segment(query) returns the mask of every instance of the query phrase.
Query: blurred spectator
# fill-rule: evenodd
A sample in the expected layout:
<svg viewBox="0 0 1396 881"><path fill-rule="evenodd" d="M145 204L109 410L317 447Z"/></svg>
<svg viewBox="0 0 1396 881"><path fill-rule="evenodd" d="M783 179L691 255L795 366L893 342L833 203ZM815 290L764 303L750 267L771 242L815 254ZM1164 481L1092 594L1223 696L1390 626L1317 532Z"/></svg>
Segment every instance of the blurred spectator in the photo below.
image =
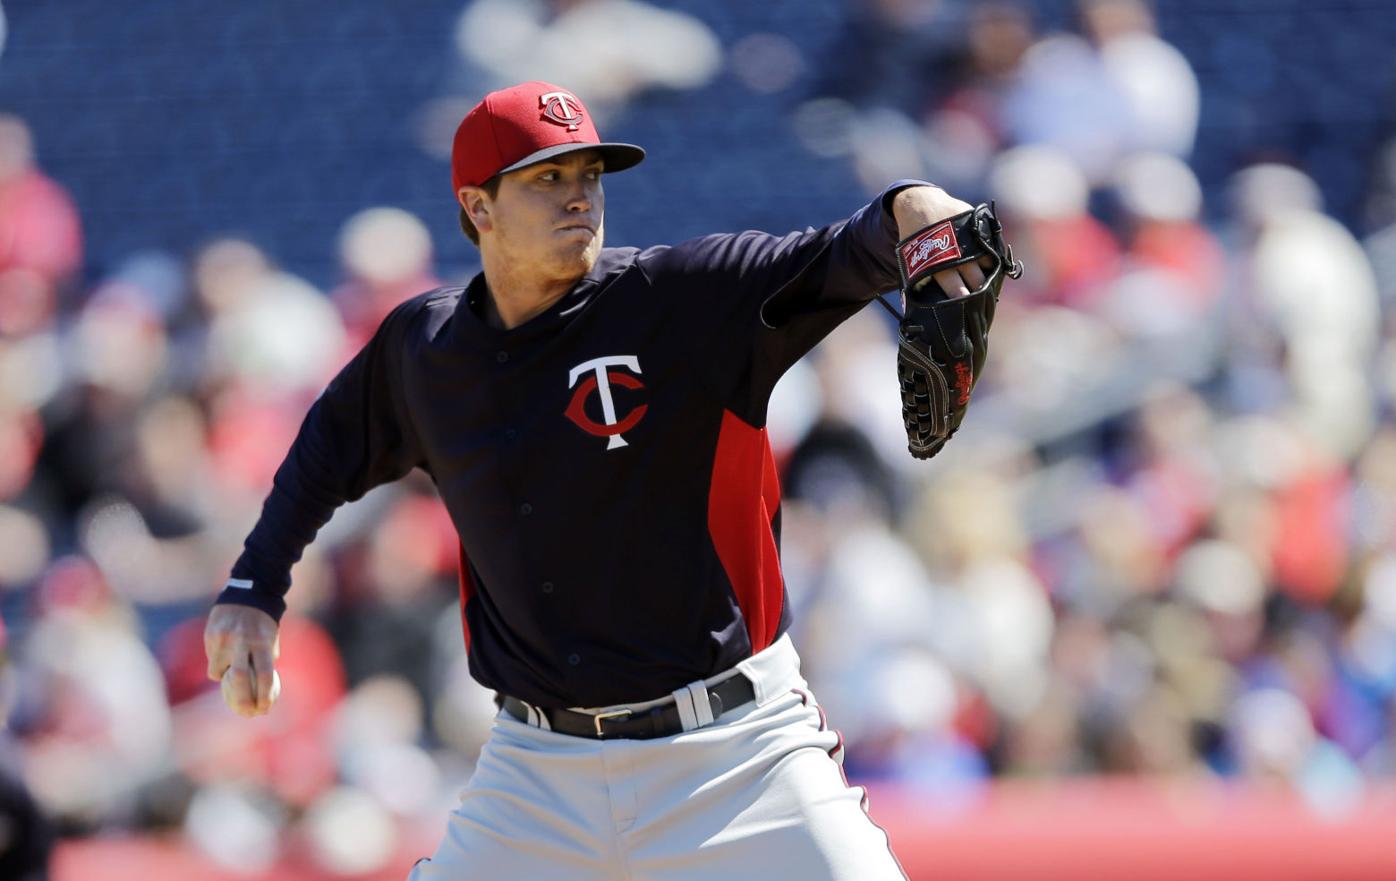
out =
<svg viewBox="0 0 1396 881"><path fill-rule="evenodd" d="M1238 173L1231 187L1247 249L1245 268L1247 282L1233 306L1242 311L1238 320L1255 323L1241 333L1250 339L1255 357L1264 357L1265 338L1253 336L1257 330L1271 329L1276 337L1270 345L1282 347L1282 365L1279 351L1271 354L1271 367L1281 367L1286 373L1301 424L1332 456L1350 458L1370 433L1375 415L1365 375L1377 343L1379 307L1375 279L1360 245L1346 229L1320 212L1319 194L1313 182L1296 168L1264 163Z"/></svg>
<svg viewBox="0 0 1396 881"><path fill-rule="evenodd" d="M1209 540L1192 545L1178 560L1175 590L1178 597L1193 606L1204 618L1208 627L1212 650L1221 658L1235 665L1243 664L1257 652L1263 634L1266 587L1261 571L1242 551L1221 541Z"/></svg>
<svg viewBox="0 0 1396 881"><path fill-rule="evenodd" d="M209 447L220 483L229 491L242 494L239 505L259 504L299 425L308 404L352 354L344 327L335 306L305 281L275 268L255 245L235 238L212 242L196 256L193 276L198 297L207 315L208 327L204 380L209 422Z"/></svg>
<svg viewBox="0 0 1396 881"><path fill-rule="evenodd" d="M1200 100L1198 80L1186 58L1174 47L1159 37L1150 4L1144 0L1080 0L1079 8L1085 33L1097 48L1105 75L1126 99L1132 122L1129 147L1136 150L1157 151L1183 159L1191 154L1198 124Z"/></svg>
<svg viewBox="0 0 1396 881"><path fill-rule="evenodd" d="M432 245L429 232L419 219L407 212L393 208L370 208L355 214L343 225L339 240L340 261L348 277L345 283L331 292L331 298L339 310L346 326L348 348L355 352L365 344L389 312L403 301L440 285L432 270Z"/></svg>
<svg viewBox="0 0 1396 881"><path fill-rule="evenodd" d="M249 243L230 239L209 244L195 261L199 295L209 315L208 358L213 377L261 397L295 396L316 393L350 355L341 317L321 293L300 278L275 268L261 251Z"/></svg>
<svg viewBox="0 0 1396 881"><path fill-rule="evenodd" d="M39 808L24 781L14 753L15 745L7 731L0 730L0 793L0 877L17 881L45 881L49 878L48 869L55 837L53 828ZM0 718L8 718L12 702L14 673L10 665L8 634L0 618Z"/></svg>
<svg viewBox="0 0 1396 881"><path fill-rule="evenodd" d="M66 191L39 170L35 162L33 142L29 126L19 117L3 113L0 117L0 290L10 291L12 285L23 285L16 278L27 272L32 273L50 289L46 295L53 296L52 288L71 277L82 264L82 234L76 209Z"/></svg>
<svg viewBox="0 0 1396 881"><path fill-rule="evenodd" d="M1028 283L1030 292L1045 300L1080 309L1090 309L1119 270L1120 248L1112 232L1088 212L1089 185L1078 164L1079 157L1048 146L1026 146L1009 149L997 156L989 175L989 189L1015 227L1015 251L1035 269Z"/></svg>
<svg viewBox="0 0 1396 881"><path fill-rule="evenodd" d="M694 89L709 82L722 65L722 49L706 24L684 13L662 9L637 0L473 0L463 11L456 29L457 47L463 57L484 69L499 84L539 79L563 85L585 96L590 110L602 120L634 97L647 89Z"/></svg>
<svg viewBox="0 0 1396 881"><path fill-rule="evenodd" d="M1175 560L1177 553L1199 537L1214 511L1221 468L1207 445L1215 424L1214 416L1205 400L1189 388L1161 383L1149 389L1131 423L1124 486L1147 521L1148 541L1156 548L1161 560ZM1158 586L1158 582L1147 576L1141 587Z"/></svg>
<svg viewBox="0 0 1396 881"><path fill-rule="evenodd" d="M134 615L93 565L66 560L50 569L39 589L37 616L18 651L25 680L11 721L20 736L26 776L43 808L78 829L96 829L113 819L132 818L143 786L167 767L172 740L171 719L160 669L140 636Z"/></svg>
<svg viewBox="0 0 1396 881"><path fill-rule="evenodd" d="M1012 142L1053 148L1071 156L1091 184L1105 181L1120 156L1134 145L1130 103L1120 84L1110 77L1098 52L1084 38L1060 32L1043 38L1025 53L1014 87L1005 97L1002 111Z"/></svg>
<svg viewBox="0 0 1396 881"><path fill-rule="evenodd" d="M884 493L889 517L895 521L904 503L903 493L891 483L891 473L883 477L879 470L906 471L910 468L900 414L901 402L898 388L880 381L886 364L895 359L895 344L881 310L869 308L847 320L827 338L809 361L819 391L813 409L830 424L856 426L858 440L848 438L846 445L860 444L864 438L871 443L870 453L876 453L881 461L868 463L870 470L864 472L867 486Z"/></svg>
<svg viewBox="0 0 1396 881"><path fill-rule="evenodd" d="M1326 684L1330 686L1320 716L1326 733L1362 763L1368 774L1390 776L1396 772L1396 704L1392 697L1396 692L1396 553L1388 550L1371 562L1363 581L1363 601L1361 611L1346 629L1330 670L1332 677Z"/></svg>
<svg viewBox="0 0 1396 881"><path fill-rule="evenodd" d="M62 340L67 380L46 409L46 438L40 460L61 514L71 521L99 494L122 491L126 472L123 467L132 455L140 409L168 379L168 334L161 316L138 288L113 285L97 291L79 311Z"/></svg>
<svg viewBox="0 0 1396 881"><path fill-rule="evenodd" d="M1194 174L1181 160L1162 154L1141 152L1124 160L1118 168L1115 187L1124 214L1126 275L1115 288L1116 303L1109 307L1115 324L1133 335L1154 336L1190 331L1210 315L1223 288L1227 271L1225 254L1214 235L1202 224L1202 190ZM1147 276L1151 280L1141 285L1128 285L1127 278L1142 280ZM1121 296L1126 289L1135 295Z"/></svg>
<svg viewBox="0 0 1396 881"><path fill-rule="evenodd" d="M1013 2L976 3L969 12L967 39L963 50L955 57L948 87L935 90L939 103L934 112L925 116L923 124L932 179L954 190L978 191L994 154L1008 144L1010 121L1004 118L1004 101L1015 87L1024 57L1036 37L1027 7Z"/></svg>
<svg viewBox="0 0 1396 881"><path fill-rule="evenodd" d="M327 627L344 653L347 678L353 686L374 675L392 674L410 685L422 701L435 692L437 669L429 647L439 618L445 614L460 618L455 610L458 600L458 539L444 507L434 495L404 493L387 504L372 533L364 541L347 546L342 553L338 596L326 615Z"/></svg>
<svg viewBox="0 0 1396 881"><path fill-rule="evenodd" d="M1242 772L1253 778L1281 782L1294 786L1319 812L1338 818L1351 809L1362 790L1362 781L1351 761L1314 730L1311 718L1303 705L1292 693L1279 689L1260 689L1239 697L1233 709L1237 751Z"/></svg>
<svg viewBox="0 0 1396 881"><path fill-rule="evenodd" d="M1153 150L1184 157L1190 153L1196 129L1199 104L1197 79L1180 53L1155 35L1152 15L1142 0L1081 0L1080 9L1087 38L1058 33L1042 39L1025 54L1014 88L1005 99L1003 116L1016 143L1050 145L1071 154L1092 185L1105 182L1121 157L1134 150Z"/></svg>

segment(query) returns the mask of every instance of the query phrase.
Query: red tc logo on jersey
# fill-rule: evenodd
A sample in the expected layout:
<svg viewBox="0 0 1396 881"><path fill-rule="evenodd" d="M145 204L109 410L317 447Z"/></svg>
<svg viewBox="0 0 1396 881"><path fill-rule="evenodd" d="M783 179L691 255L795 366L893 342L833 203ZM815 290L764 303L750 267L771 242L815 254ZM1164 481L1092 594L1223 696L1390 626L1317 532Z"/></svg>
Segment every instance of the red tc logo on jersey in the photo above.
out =
<svg viewBox="0 0 1396 881"><path fill-rule="evenodd" d="M908 278L912 277L926 267L960 257L960 253L951 222L947 220L923 232L902 246L902 255Z"/></svg>
<svg viewBox="0 0 1396 881"><path fill-rule="evenodd" d="M577 426L592 435L608 437L607 451L628 446L620 434L635 427L643 417L648 405L637 406L622 418L617 419L611 384L634 390L644 388L643 383L633 375L607 369L613 366L625 367L635 374L642 373L636 356L604 356L580 363L569 371L568 388L577 387L564 414ZM587 414L585 407L593 392L599 393L604 423L598 423ZM578 384L583 375L587 376Z"/></svg>
<svg viewBox="0 0 1396 881"><path fill-rule="evenodd" d="M576 131L582 121L581 102L569 93L561 91L553 91L540 95L540 107L544 118L556 124L566 127L568 131Z"/></svg>

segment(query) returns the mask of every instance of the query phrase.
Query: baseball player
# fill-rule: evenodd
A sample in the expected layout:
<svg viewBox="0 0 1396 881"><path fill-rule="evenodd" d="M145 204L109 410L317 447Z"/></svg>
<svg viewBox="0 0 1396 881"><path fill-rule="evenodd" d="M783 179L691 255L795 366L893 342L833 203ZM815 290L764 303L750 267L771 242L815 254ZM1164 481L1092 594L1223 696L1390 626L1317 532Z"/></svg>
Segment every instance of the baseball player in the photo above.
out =
<svg viewBox="0 0 1396 881"><path fill-rule="evenodd" d="M898 181L845 221L780 237L754 232L709 236L670 247L604 248L604 174L631 168L645 157L637 145L601 142L582 100L556 85L533 81L490 93L464 118L455 136L451 171L462 227L479 248L484 269L467 286L435 289L400 304L312 406L207 623L208 672L240 715L266 714L276 697L277 632L291 567L338 506L420 467L432 477L459 533L461 610L471 674L498 694L501 712L437 852L414 867L412 881L500 878L657 881L762 879L778 867L797 878L870 880L903 878L885 835L866 815L864 794L841 775L841 744L800 674L778 554L781 494L764 424L768 399L779 377L831 330L908 273L897 243L913 242L916 261L951 298L983 289L981 263L927 260L957 245L954 236L917 235L971 208L923 181Z"/></svg>

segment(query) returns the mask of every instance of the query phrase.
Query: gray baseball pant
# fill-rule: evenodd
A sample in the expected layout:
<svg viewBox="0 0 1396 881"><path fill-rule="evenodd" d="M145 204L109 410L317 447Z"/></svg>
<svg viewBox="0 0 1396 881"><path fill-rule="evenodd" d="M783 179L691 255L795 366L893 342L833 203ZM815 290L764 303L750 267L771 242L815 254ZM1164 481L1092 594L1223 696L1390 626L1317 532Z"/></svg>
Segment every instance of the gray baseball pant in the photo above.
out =
<svg viewBox="0 0 1396 881"><path fill-rule="evenodd" d="M867 815L864 790L848 786L842 772L842 738L827 726L799 671L799 659L787 635L736 668L753 679L757 700L721 716L716 722L666 738L646 740L594 740L561 734L520 722L501 712L458 807L450 814L444 838L434 856L417 864L407 881L712 881L764 881L777 876L834 881L894 881L906 878L889 847L887 836Z"/></svg>

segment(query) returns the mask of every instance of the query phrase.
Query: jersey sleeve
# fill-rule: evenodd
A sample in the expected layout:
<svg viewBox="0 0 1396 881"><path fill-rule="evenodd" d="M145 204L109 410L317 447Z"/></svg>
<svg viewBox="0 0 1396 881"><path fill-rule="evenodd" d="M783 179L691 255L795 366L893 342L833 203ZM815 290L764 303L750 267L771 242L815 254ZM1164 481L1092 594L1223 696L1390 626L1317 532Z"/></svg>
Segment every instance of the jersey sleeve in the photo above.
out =
<svg viewBox="0 0 1396 881"><path fill-rule="evenodd" d="M279 620L286 608L284 597L291 585L290 570L319 531L342 503L357 500L374 487L401 478L424 460L402 400L399 381L405 329L413 313L414 298L392 312L364 348L335 376L309 410L288 453L276 473L258 521L246 539L243 552L233 566L230 579L215 602L248 605L261 609Z"/></svg>
<svg viewBox="0 0 1396 881"><path fill-rule="evenodd" d="M878 295L900 285L894 249L899 236L891 210L892 196L907 187L932 185L922 181L904 180L894 183L848 219L820 228L779 236L753 231L709 236L686 242L642 260L657 289L674 287L695 354L693 358L725 405L753 424L763 424L766 402L779 377L836 327Z"/></svg>

